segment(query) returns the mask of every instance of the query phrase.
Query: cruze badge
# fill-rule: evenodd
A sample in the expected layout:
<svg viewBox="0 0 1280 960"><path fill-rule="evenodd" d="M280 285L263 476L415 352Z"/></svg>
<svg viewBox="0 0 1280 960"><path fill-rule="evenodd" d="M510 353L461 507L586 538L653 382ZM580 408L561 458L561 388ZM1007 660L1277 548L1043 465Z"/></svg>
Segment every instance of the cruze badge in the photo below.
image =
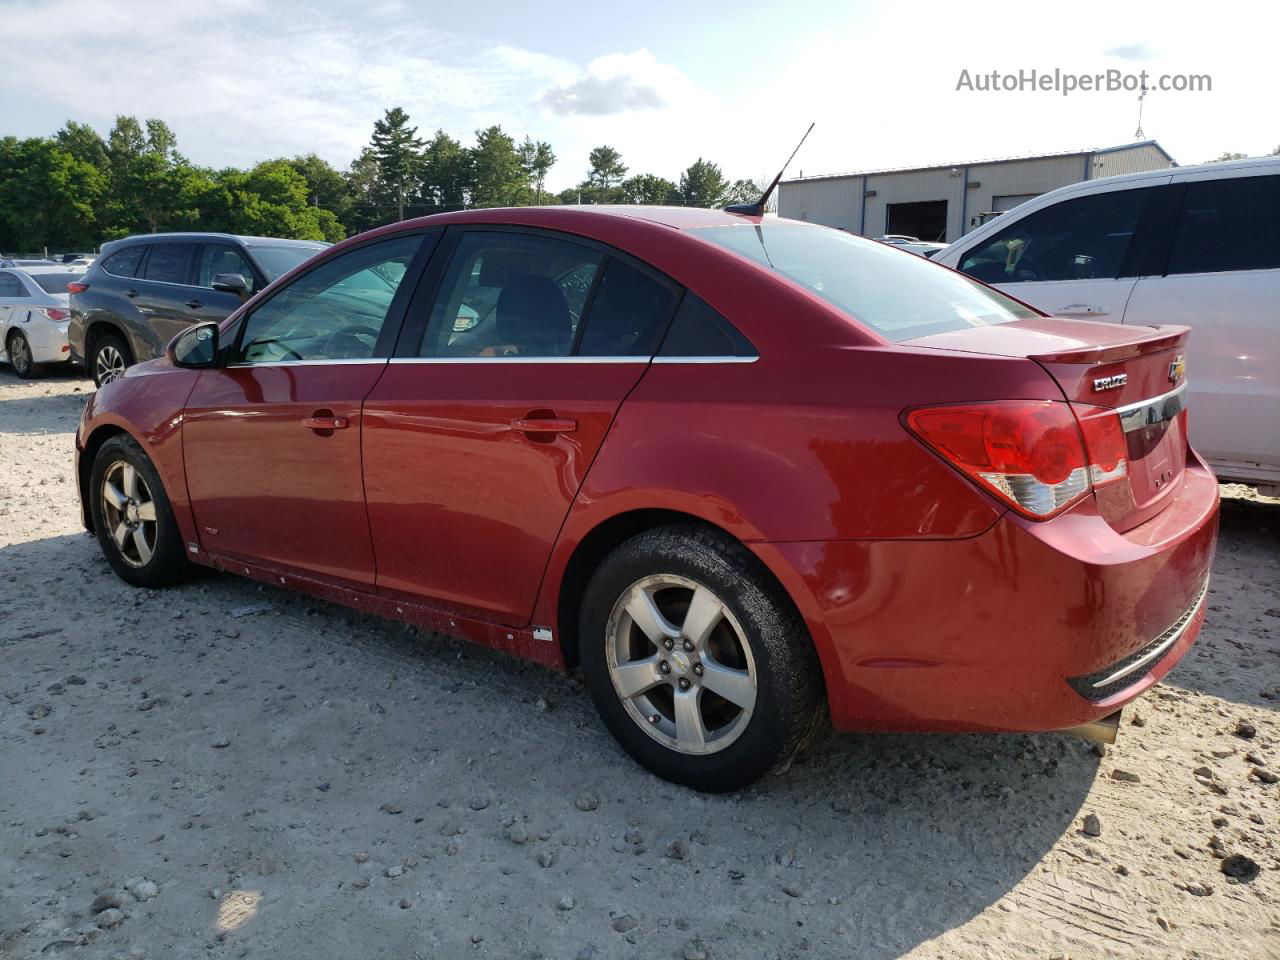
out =
<svg viewBox="0 0 1280 960"><path fill-rule="evenodd" d="M1169 381L1175 383L1183 377L1185 372L1185 355L1180 354L1174 359L1169 368Z"/></svg>
<svg viewBox="0 0 1280 960"><path fill-rule="evenodd" d="M1127 385L1127 373L1120 373L1109 376L1094 379L1093 384L1093 388L1094 392L1115 389Z"/></svg>

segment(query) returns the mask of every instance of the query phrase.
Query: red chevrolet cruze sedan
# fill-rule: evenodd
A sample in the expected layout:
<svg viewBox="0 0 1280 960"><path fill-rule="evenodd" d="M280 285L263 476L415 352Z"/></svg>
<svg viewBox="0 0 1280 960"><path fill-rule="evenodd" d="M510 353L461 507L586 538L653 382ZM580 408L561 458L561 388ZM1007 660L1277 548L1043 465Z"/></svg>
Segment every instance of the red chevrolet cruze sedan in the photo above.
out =
<svg viewBox="0 0 1280 960"><path fill-rule="evenodd" d="M1217 524L1217 483L1186 441L1184 327L1129 327L1049 318L981 284L922 258L824 227L717 211L599 207L475 210L400 223L333 246L266 288L221 324L188 328L161 359L139 365L90 399L76 439L83 518L121 578L138 587L175 584L204 564L481 642L558 668L579 668L607 727L637 760L661 776L705 790L734 789L785 763L823 726L862 731L1041 731L1094 725L1156 682L1185 652L1200 627Z"/></svg>

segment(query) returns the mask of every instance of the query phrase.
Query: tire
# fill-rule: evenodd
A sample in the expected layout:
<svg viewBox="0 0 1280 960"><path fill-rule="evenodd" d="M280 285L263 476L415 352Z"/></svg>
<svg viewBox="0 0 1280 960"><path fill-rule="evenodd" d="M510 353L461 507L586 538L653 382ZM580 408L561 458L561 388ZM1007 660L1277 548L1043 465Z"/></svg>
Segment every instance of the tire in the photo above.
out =
<svg viewBox="0 0 1280 960"><path fill-rule="evenodd" d="M99 388L123 375L125 369L135 363L132 352L122 336L117 333L107 333L94 338L86 364L87 371L94 381L95 386Z"/></svg>
<svg viewBox="0 0 1280 960"><path fill-rule="evenodd" d="M707 792L734 791L786 766L826 725L826 702L820 668L809 634L790 600L748 549L721 532L695 523L645 531L622 543L607 556L587 585L579 618L580 661L587 688L609 731L637 762L664 779Z"/></svg>
<svg viewBox="0 0 1280 960"><path fill-rule="evenodd" d="M187 558L180 533L158 472L137 442L127 435L118 435L106 441L95 455L88 490L95 532L104 555L118 576L133 586L151 588L170 586L191 579L197 570ZM114 495L109 495L105 487L109 481Z"/></svg>
<svg viewBox="0 0 1280 960"><path fill-rule="evenodd" d="M15 372L21 379L32 379L38 377L42 371L42 365L34 361L29 342L21 331L14 330L10 335L6 345L9 361Z"/></svg>

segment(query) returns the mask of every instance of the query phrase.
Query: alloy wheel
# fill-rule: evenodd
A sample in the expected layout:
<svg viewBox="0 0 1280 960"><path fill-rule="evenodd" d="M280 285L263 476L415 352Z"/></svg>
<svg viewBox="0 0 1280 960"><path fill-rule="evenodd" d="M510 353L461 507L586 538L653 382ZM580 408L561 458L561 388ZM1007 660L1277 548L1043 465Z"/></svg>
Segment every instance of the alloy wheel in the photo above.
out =
<svg viewBox="0 0 1280 960"><path fill-rule="evenodd" d="M123 356L113 344L106 344L97 351L95 362L95 379L100 387L122 376L126 368Z"/></svg>
<svg viewBox="0 0 1280 960"><path fill-rule="evenodd" d="M745 731L756 703L757 675L751 648L739 623L725 604L710 588L679 575L665 574L640 579L620 595L609 618L606 636L606 660L613 687L631 718L655 740L678 753L706 756L727 748Z"/></svg>
<svg viewBox="0 0 1280 960"><path fill-rule="evenodd" d="M109 467L104 476L101 491L103 514L109 534L124 561L132 567L143 567L151 560L156 548L158 528L156 504L144 479L133 465L125 461L117 461Z"/></svg>
<svg viewBox="0 0 1280 960"><path fill-rule="evenodd" d="M32 357L28 343L22 335L18 334L12 337L9 344L10 361L16 372L23 376L29 372L32 362Z"/></svg>

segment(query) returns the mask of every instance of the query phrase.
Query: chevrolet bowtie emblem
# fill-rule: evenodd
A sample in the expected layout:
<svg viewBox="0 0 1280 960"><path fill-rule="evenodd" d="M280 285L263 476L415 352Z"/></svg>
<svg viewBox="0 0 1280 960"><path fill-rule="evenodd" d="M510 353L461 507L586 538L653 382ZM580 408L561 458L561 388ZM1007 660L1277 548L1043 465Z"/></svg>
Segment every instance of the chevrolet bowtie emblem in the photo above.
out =
<svg viewBox="0 0 1280 960"><path fill-rule="evenodd" d="M1175 383L1184 377L1185 369L1185 355L1179 354L1171 363L1169 369L1169 381Z"/></svg>

